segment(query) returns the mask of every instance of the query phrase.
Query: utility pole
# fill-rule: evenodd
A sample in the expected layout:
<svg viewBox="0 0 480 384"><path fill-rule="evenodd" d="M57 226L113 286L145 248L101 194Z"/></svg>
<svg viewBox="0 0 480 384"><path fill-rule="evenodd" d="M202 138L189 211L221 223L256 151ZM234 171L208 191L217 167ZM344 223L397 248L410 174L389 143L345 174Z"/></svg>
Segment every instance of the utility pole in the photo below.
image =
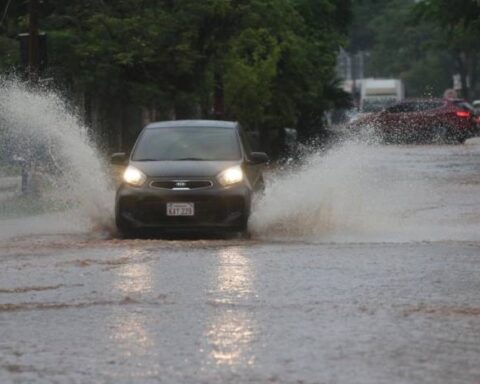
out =
<svg viewBox="0 0 480 384"><path fill-rule="evenodd" d="M33 84L37 84L39 77L39 62L40 64L39 55L39 0L30 0L29 7L29 35L28 54L28 67L29 81Z"/></svg>
<svg viewBox="0 0 480 384"><path fill-rule="evenodd" d="M40 64L39 45L39 0L30 0L29 7L29 22L28 45L28 56L27 65L28 79L31 85L37 84L39 80L39 68ZM30 180L32 172L32 160L27 157L21 159L21 190L24 195L30 193Z"/></svg>
<svg viewBox="0 0 480 384"><path fill-rule="evenodd" d="M214 58L214 98L213 103L214 101L213 108L214 118L218 120L223 120L225 111L224 98L224 93L223 70L223 61L218 56Z"/></svg>

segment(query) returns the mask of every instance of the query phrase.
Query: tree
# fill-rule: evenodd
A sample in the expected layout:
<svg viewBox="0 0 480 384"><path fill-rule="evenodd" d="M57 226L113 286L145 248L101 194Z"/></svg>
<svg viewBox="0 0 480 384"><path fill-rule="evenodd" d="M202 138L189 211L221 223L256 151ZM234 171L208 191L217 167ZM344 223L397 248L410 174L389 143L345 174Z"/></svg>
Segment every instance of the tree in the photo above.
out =
<svg viewBox="0 0 480 384"><path fill-rule="evenodd" d="M436 32L438 37L435 41L435 46L439 49L445 49L449 51L454 61L456 71L460 74L464 98L478 97L480 93L478 78L478 66L480 43L478 37L480 33L480 3L476 0L430 0L418 3L415 7L415 14L418 22L428 22L436 28Z"/></svg>
<svg viewBox="0 0 480 384"><path fill-rule="evenodd" d="M422 97L427 96L441 96L445 89L451 87L452 77L452 63L449 57L445 53L434 48L434 43L438 38L437 31L429 22L415 23L412 14L415 1L391 0L381 13L371 21L371 26L376 32L374 48L371 53L368 71L378 77L398 77L404 80L408 96Z"/></svg>
<svg viewBox="0 0 480 384"><path fill-rule="evenodd" d="M448 53L446 49L439 46L438 42L442 40L439 29L432 20L417 17L416 8L417 0L356 0L353 7L354 19L351 28L348 50L352 53L360 51L368 52L365 68L365 77L380 77L401 78L405 83L407 96L414 97L441 96L446 88L452 88L452 76L455 71L453 58Z"/></svg>
<svg viewBox="0 0 480 384"><path fill-rule="evenodd" d="M135 105L151 112L151 119L190 118L223 118L241 121L247 128L261 132L265 148L270 144L269 133L284 127L296 127L304 138L321 133L324 112L344 98L335 81L335 59L339 46L345 43L351 0L70 0L43 0L41 26L49 35L50 73L62 87L79 96L95 129L110 138L109 147L122 146L127 149L135 135L125 122L128 106ZM12 25L8 36L15 36L25 24L25 9L17 6L8 17ZM101 111L103 123L95 125L93 111ZM118 139L127 135L127 142Z"/></svg>

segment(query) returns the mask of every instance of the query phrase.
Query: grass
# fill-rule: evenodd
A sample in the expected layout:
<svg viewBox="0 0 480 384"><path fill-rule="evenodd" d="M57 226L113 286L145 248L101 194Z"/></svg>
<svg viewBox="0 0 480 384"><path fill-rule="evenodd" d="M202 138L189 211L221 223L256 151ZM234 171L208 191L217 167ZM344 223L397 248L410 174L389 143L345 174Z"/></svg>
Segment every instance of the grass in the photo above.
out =
<svg viewBox="0 0 480 384"><path fill-rule="evenodd" d="M5 177L20 176L21 174L21 167L17 165L0 165L0 177Z"/></svg>

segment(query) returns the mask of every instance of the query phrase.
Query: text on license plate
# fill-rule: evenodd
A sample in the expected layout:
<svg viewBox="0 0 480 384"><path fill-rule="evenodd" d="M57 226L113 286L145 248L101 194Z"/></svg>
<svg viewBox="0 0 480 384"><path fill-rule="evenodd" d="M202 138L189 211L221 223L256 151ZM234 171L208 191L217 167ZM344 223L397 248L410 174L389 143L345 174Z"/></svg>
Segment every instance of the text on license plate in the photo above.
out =
<svg viewBox="0 0 480 384"><path fill-rule="evenodd" d="M167 216L194 216L195 212L194 207L194 203L167 203L167 213L166 211Z"/></svg>

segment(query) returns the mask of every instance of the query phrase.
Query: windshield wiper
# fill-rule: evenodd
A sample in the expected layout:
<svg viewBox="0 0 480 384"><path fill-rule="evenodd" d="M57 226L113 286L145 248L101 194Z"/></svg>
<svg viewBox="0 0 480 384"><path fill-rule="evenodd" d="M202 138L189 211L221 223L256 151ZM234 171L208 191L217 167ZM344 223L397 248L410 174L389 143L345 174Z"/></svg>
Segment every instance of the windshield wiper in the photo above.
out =
<svg viewBox="0 0 480 384"><path fill-rule="evenodd" d="M174 159L174 161L204 161L205 159L193 157L188 157L184 158Z"/></svg>
<svg viewBox="0 0 480 384"><path fill-rule="evenodd" d="M146 158L142 159L134 159L134 161L144 162L153 161L158 161L158 159Z"/></svg>

